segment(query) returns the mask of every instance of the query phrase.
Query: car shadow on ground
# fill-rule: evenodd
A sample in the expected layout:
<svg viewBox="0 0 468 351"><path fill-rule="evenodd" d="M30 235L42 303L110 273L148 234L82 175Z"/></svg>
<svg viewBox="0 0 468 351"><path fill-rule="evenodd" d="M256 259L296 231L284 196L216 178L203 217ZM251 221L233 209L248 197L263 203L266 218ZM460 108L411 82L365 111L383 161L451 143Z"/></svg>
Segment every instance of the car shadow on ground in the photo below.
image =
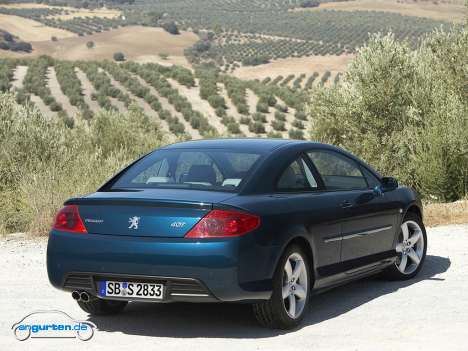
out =
<svg viewBox="0 0 468 351"><path fill-rule="evenodd" d="M130 303L122 314L105 317L95 316L87 318L96 324L101 332L120 332L131 335L162 337L191 338L199 337L212 338L265 338L287 333L288 331L271 330L259 327L252 312L251 306L247 304L197 304L183 303L165 304L143 303ZM425 280L443 281L445 279L434 277L448 270L451 264L450 260L444 257L428 255L423 268L416 278L406 281L391 282L373 278L366 279L345 285L312 297L309 310L300 328L337 317L374 299Z"/></svg>

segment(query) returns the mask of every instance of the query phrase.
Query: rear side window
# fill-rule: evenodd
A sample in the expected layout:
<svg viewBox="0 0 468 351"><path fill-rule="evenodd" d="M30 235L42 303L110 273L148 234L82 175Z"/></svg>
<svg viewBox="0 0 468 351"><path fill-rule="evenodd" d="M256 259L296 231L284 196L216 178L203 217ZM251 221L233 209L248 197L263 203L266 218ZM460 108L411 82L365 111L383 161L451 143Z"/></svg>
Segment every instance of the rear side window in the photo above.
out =
<svg viewBox="0 0 468 351"><path fill-rule="evenodd" d="M307 153L322 178L326 188L332 190L344 190L367 189L367 183L357 163L347 157L332 151L315 150Z"/></svg>
<svg viewBox="0 0 468 351"><path fill-rule="evenodd" d="M182 188L193 189L235 191L246 177L250 174L261 155L254 153L235 152L226 150L202 150L174 149L172 150L158 150L135 164L115 182L112 188Z"/></svg>
<svg viewBox="0 0 468 351"><path fill-rule="evenodd" d="M317 183L312 173L307 165L302 158L299 158L293 162L284 170L279 179L276 186L279 191L290 191L294 192L301 191L309 191L317 189Z"/></svg>

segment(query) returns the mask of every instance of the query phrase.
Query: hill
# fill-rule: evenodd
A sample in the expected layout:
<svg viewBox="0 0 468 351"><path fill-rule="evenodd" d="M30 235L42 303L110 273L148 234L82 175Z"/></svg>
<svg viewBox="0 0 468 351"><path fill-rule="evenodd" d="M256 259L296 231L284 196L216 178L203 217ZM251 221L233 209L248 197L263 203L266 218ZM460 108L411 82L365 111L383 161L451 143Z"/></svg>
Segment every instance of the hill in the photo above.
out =
<svg viewBox="0 0 468 351"><path fill-rule="evenodd" d="M463 16L463 8L457 3L429 3L425 2L409 3L402 0L381 0L374 2L363 0L339 2L321 1L312 3L321 5L310 9L304 9L304 0L236 0L184 0L176 1L170 0L102 1L50 0L49 4L61 6L36 5L23 3L0 7L0 13L4 16L14 16L41 24L44 28L37 32L45 33L47 40L54 34L48 33L54 28L74 36L84 37L135 25L162 28L175 34L180 30L196 33L186 43L185 54L191 63L212 62L227 72L235 71L240 65L256 65L275 60L299 57L352 54L368 40L370 33L393 31L398 40L408 40L416 47L421 37L440 26L448 27ZM141 35L138 39L140 45L155 44L151 36ZM165 51L170 51L171 45L177 46L177 35L172 35L174 40L161 45ZM17 33L13 33L23 39L19 28ZM27 28L35 25L30 23L21 27ZM111 33L107 40L112 41L114 37Z"/></svg>
<svg viewBox="0 0 468 351"><path fill-rule="evenodd" d="M137 107L160 124L161 130L174 137L195 138L217 135L272 136L281 137L304 138L304 133L306 116L304 112L305 95L302 84L292 88L278 81L274 82L246 81L222 74L212 67L200 67L194 72L181 66L165 66L153 63L142 64L130 62L119 64L109 61L68 61L56 60L50 57L42 56L36 59L22 60L5 59L1 60L0 88L4 91L15 91L19 102L24 103L34 103L44 115L65 120L72 126L75 119L90 119L101 110L116 110L124 112L131 106ZM316 84L322 84L318 78Z"/></svg>

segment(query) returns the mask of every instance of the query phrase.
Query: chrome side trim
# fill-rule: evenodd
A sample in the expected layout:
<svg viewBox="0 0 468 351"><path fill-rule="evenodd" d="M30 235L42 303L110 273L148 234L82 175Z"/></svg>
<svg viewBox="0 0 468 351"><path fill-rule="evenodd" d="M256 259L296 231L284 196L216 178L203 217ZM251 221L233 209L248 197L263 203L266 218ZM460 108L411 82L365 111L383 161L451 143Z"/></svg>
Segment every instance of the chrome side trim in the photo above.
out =
<svg viewBox="0 0 468 351"><path fill-rule="evenodd" d="M367 235L373 234L384 231L389 230L393 227L390 225L391 226L387 226L366 231L358 233L347 235L346 235L342 237L344 241L345 240L350 239Z"/></svg>
<svg viewBox="0 0 468 351"><path fill-rule="evenodd" d="M341 236L337 237L332 237L325 239L324 240L325 243L328 243L338 241L340 241L344 238Z"/></svg>
<svg viewBox="0 0 468 351"><path fill-rule="evenodd" d="M324 239L324 242L327 243L339 241L344 240L352 239L357 237L361 237L367 235L373 234L384 231L392 229L392 225L388 226L387 226L366 231L347 235L343 236L333 237L331 237Z"/></svg>

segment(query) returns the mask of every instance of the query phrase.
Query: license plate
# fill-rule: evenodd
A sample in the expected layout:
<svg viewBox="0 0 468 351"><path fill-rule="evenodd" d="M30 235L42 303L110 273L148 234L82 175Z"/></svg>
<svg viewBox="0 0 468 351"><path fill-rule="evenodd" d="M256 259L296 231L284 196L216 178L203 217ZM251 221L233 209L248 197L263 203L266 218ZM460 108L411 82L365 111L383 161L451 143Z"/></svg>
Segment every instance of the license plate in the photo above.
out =
<svg viewBox="0 0 468 351"><path fill-rule="evenodd" d="M106 281L99 281L99 295L103 297L117 297L132 298L155 299L163 299L164 293L164 285L160 284L137 282Z"/></svg>

